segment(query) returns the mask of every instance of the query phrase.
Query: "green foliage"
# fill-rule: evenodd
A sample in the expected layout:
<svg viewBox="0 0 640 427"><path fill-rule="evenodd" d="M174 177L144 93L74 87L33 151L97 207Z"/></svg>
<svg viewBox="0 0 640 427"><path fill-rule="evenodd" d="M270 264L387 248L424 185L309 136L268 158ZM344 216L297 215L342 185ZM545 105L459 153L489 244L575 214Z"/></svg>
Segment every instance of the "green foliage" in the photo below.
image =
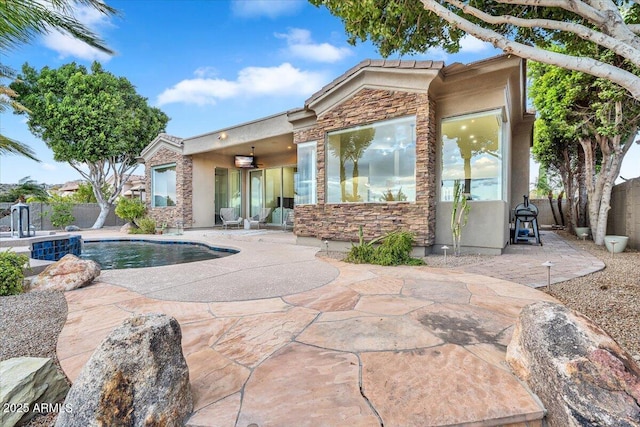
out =
<svg viewBox="0 0 640 427"><path fill-rule="evenodd" d="M69 198L62 196L55 196L50 198L48 202L51 208L50 217L51 222L54 227L63 228L71 224L76 220L72 213L73 209L73 202Z"/></svg>
<svg viewBox="0 0 640 427"><path fill-rule="evenodd" d="M467 202L467 198L463 191L463 186L459 180L454 180L454 189L452 210L451 223L451 228L453 240L454 252L455 255L460 255L460 244L462 232L462 229L467 223L470 207Z"/></svg>
<svg viewBox="0 0 640 427"><path fill-rule="evenodd" d="M5 0L0 3L0 16L2 16L2 24L0 34L0 49L5 51L33 41L37 36L47 34L53 29L69 34L75 38L101 51L109 54L113 53L91 29L78 20L73 11L75 6L80 3L94 12L107 16L116 14L116 10L99 0Z"/></svg>
<svg viewBox="0 0 640 427"><path fill-rule="evenodd" d="M97 203L97 200L93 188L91 184L86 182L78 183L78 188L76 192L68 196L74 203ZM101 190L102 195L103 199L107 199L109 196L109 185L106 183L104 183Z"/></svg>
<svg viewBox="0 0 640 427"><path fill-rule="evenodd" d="M121 197L116 204L115 213L117 216L126 221L131 222L139 226L138 220L142 218L146 215L147 210L145 205L140 199L136 198L130 198Z"/></svg>
<svg viewBox="0 0 640 427"><path fill-rule="evenodd" d="M156 221L149 217L144 217L139 219L138 219L137 223L139 228L133 228L130 230L130 234L155 234L156 228Z"/></svg>
<svg viewBox="0 0 640 427"><path fill-rule="evenodd" d="M353 245L346 257L344 261L358 264L363 263L374 264L386 266L405 265L424 265L423 260L418 258L412 258L411 255L414 239L414 234L404 231L395 231L367 242L364 241L362 226L359 227L359 244ZM378 241L381 244L377 245Z"/></svg>
<svg viewBox="0 0 640 427"><path fill-rule="evenodd" d="M23 65L22 73L10 86L18 95L18 99L30 112L16 112L28 115L27 125L32 133L43 140L53 152L55 160L68 162L96 189L104 189L107 177L116 173L114 182L122 182L137 165L136 157L159 133L163 132L169 119L160 109L148 105L147 99L139 95L132 83L123 77L118 77L104 70L98 62L94 62L90 70L75 63L66 64L57 69L45 67L38 71L27 64ZM102 219L107 218L104 214L119 196L121 188L115 186L110 189L108 198L96 196L101 209ZM96 221L93 228L101 228L104 222Z"/></svg>
<svg viewBox="0 0 640 427"><path fill-rule="evenodd" d="M464 1L457 2L432 0L412 1L401 0L359 1L329 0L309 0L314 6L327 8L329 12L342 20L350 43L354 45L360 41L370 40L384 58L394 54L423 54L431 48L441 49L448 53L455 53L460 50L465 32L492 44L508 53L528 59L540 60L603 76L624 86L636 98L640 99L637 88L639 77L630 73L621 63L602 62L595 52L608 49L614 50L629 63L640 65L636 27L640 18L640 3L621 0L609 2L594 14L589 2L579 1L567 6L553 2L530 2ZM568 51L560 55L552 51L560 45ZM629 38L624 40L616 35L618 31L629 34Z"/></svg>
<svg viewBox="0 0 640 427"><path fill-rule="evenodd" d="M385 57L395 53L404 54L423 53L430 47L438 47L450 53L457 52L460 48L459 42L464 33L452 27L424 8L420 1L410 2L403 0L387 0L383 2L365 1L321 0L309 0L316 6L324 6L334 15L343 20L349 43L354 45L359 41L365 42L368 38L378 49L381 55Z"/></svg>
<svg viewBox="0 0 640 427"><path fill-rule="evenodd" d="M21 199L30 199L30 201L43 201L48 198L48 194L44 187L28 177L26 177L20 180L20 184L18 186L11 189L0 195L0 202L9 202L13 203Z"/></svg>
<svg viewBox="0 0 640 427"><path fill-rule="evenodd" d="M27 256L8 251L0 252L0 296L13 295L23 293L23 285L24 275L23 270L28 264L29 260Z"/></svg>

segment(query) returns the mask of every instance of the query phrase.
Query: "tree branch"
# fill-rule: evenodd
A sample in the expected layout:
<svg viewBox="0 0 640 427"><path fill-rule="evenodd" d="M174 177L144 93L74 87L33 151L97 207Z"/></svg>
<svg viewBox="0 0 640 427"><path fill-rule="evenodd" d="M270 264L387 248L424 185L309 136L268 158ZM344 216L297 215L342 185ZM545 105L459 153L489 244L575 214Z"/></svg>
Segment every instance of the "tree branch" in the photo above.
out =
<svg viewBox="0 0 640 427"><path fill-rule="evenodd" d="M505 36L492 30L477 25L457 15L434 0L421 0L425 8L460 29L481 40L491 43L496 47L502 49L505 53L572 70L582 72L609 80L621 86L631 93L635 99L640 100L640 78L634 74L609 64L604 63L588 57L575 57L530 46L510 40ZM640 61L631 58L626 58L640 67Z"/></svg>
<svg viewBox="0 0 640 427"><path fill-rule="evenodd" d="M600 11L590 6L583 1L547 0L496 0L497 3L539 7L543 7L560 8L574 13L588 20L593 23L600 25L604 19Z"/></svg>
<svg viewBox="0 0 640 427"><path fill-rule="evenodd" d="M476 17L489 24L496 25L501 25L506 24L526 28L541 28L556 31L567 32L572 33L585 40L593 42L610 50L623 57L628 58L640 55L638 48L628 44L621 40L601 32L595 31L583 25L569 22L564 22L547 19L528 19L507 15L494 16L466 4L458 0L447 0L450 4L461 9L463 12ZM513 2L517 3L521 1L527 2L531 0L497 0L500 2L508 3Z"/></svg>

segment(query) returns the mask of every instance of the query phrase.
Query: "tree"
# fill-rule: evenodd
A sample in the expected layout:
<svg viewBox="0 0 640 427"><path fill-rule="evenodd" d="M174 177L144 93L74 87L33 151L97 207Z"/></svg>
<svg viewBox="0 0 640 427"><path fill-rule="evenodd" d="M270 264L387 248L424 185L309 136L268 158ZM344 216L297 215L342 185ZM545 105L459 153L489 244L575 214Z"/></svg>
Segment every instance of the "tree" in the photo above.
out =
<svg viewBox="0 0 640 427"><path fill-rule="evenodd" d="M550 130L545 135L537 136L538 140L543 139L548 146L558 150L565 144L567 152L570 146L579 144L578 152L583 152L584 182L588 197L588 217L595 243L600 245L604 244L612 188L619 173L622 161L636 137L640 120L640 102L617 85L605 79L544 64L531 64L531 75L533 79L531 90L533 100L541 120L545 121ZM604 62L613 63L622 68L630 66L623 59L608 51L601 50L593 56ZM563 163L567 166L571 162L564 159ZM562 153L563 158L569 153Z"/></svg>
<svg viewBox="0 0 640 427"><path fill-rule="evenodd" d="M29 43L37 34L44 34L54 30L65 32L106 53L113 53L96 34L78 21L73 14L73 6L81 4L92 8L106 15L113 15L117 12L100 0L2 0L0 6L0 51L6 51L25 43ZM32 150L25 144L0 134L0 154L19 154L39 162ZM10 108L17 112L25 111L25 107L15 100L17 94L4 84L0 84L0 114ZM8 79L12 80L16 77L14 70L0 64L0 82Z"/></svg>
<svg viewBox="0 0 640 427"><path fill-rule="evenodd" d="M624 88L635 98L640 100L640 74L616 63L603 62L592 56L570 50L573 45L584 44L607 49L640 69L640 5L638 1L614 0L591 1L587 0L564 1L550 0L502 0L475 2L459 0L387 0L371 1L309 0L314 5L327 7L330 12L342 19L351 44L370 39L384 57L394 53L407 54L424 52L431 47L439 47L448 52L457 52L460 48L460 41L465 33L492 44L506 53L547 64L585 73L613 82ZM565 52L555 51L553 46L569 47Z"/></svg>
<svg viewBox="0 0 640 427"><path fill-rule="evenodd" d="M25 177L20 180L19 185L12 188L0 195L0 202L14 202L21 200L31 199L36 200L43 201L48 199L49 195L43 185L39 184L34 180L30 179L30 177Z"/></svg>
<svg viewBox="0 0 640 427"><path fill-rule="evenodd" d="M38 35L46 34L54 30L69 34L95 48L109 54L114 54L96 34L80 22L74 15L74 8L79 5L83 5L92 8L105 15L115 15L117 11L100 0L2 0L0 4L0 50L5 51L30 42Z"/></svg>
<svg viewBox="0 0 640 427"><path fill-rule="evenodd" d="M542 191L545 186L540 180L547 175L559 177L567 197L567 205L566 209L568 220L568 226L571 231L577 226L584 227L587 222L587 204L586 185L584 172L584 155L575 138L571 139L567 138L564 133L555 126L562 125L554 122L554 117L540 116L536 121L534 127L534 143L532 151L534 158L540 165L539 181L536 187ZM531 88L536 92L544 79L533 79ZM563 212L559 203L558 209L562 218ZM546 181L547 191L553 188ZM540 89L541 94L546 93L544 89ZM558 196L558 203L562 200Z"/></svg>
<svg viewBox="0 0 640 427"><path fill-rule="evenodd" d="M44 68L38 72L27 64L23 65L22 74L11 86L19 95L19 99L30 111L27 124L32 133L41 138L54 153L54 160L67 162L92 185L94 194L101 210L92 228L101 228L110 209L136 165L136 158L144 147L159 133L164 131L168 118L162 111L147 104L147 99L137 94L135 88L128 80L105 71L99 63L94 62L89 70L74 63L64 65L57 69ZM109 176L113 176L113 182L107 197L103 196L102 191Z"/></svg>
<svg viewBox="0 0 640 427"><path fill-rule="evenodd" d="M94 194L93 188L90 183L82 182L78 184L78 189L72 194L67 197L74 203L97 203L97 200ZM107 199L110 195L109 184L104 184L101 191L103 198Z"/></svg>
<svg viewBox="0 0 640 427"><path fill-rule="evenodd" d="M40 161L35 157L35 153L27 145L0 134L0 154L17 154L22 155L36 161ZM9 108L16 112L21 111L26 111L26 108L21 104L15 100L17 93L9 87L4 85L0 85L0 114L4 114ZM0 81L4 81L6 79L13 79L15 76L15 72L10 68L0 64Z"/></svg>

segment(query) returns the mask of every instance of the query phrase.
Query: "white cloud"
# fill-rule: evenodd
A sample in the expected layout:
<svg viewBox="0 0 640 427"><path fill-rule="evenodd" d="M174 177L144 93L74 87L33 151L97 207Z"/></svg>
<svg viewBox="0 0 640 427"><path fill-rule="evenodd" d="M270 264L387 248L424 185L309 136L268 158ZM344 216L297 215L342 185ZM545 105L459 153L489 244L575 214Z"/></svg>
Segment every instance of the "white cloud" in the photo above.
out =
<svg viewBox="0 0 640 427"><path fill-rule="evenodd" d="M194 75L195 75L200 78L211 77L212 77L218 74L218 73L216 68L212 66L203 66L198 68L194 71Z"/></svg>
<svg viewBox="0 0 640 427"><path fill-rule="evenodd" d="M61 58L74 57L90 61L97 60L105 62L111 59L109 55L92 47L68 34L53 30L42 38L45 46L59 53ZM87 6L79 5L74 10L74 14L77 20L99 36L99 29L111 26L111 21L104 15L95 9Z"/></svg>
<svg viewBox="0 0 640 427"><path fill-rule="evenodd" d="M232 12L237 16L245 18L256 18L264 16L272 19L283 15L290 15L294 14L302 8L306 1L303 0L233 0L231 6Z"/></svg>
<svg viewBox="0 0 640 427"><path fill-rule="evenodd" d="M56 165L55 164L47 163L43 163L40 165L43 170L48 171L55 171L58 169Z"/></svg>
<svg viewBox="0 0 640 427"><path fill-rule="evenodd" d="M492 49L493 49L493 45L490 43L482 41L470 35L464 35L460 42L461 49L460 50L461 53L477 53Z"/></svg>
<svg viewBox="0 0 640 427"><path fill-rule="evenodd" d="M460 49L459 54L475 54L488 51L494 48L491 44L480 40L470 35L464 35L460 41ZM448 61L451 55L439 47L434 47L429 49L424 54L418 55L422 58L430 60L444 61Z"/></svg>
<svg viewBox="0 0 640 427"><path fill-rule="evenodd" d="M239 71L236 80L228 80L217 78L199 78L182 80L171 88L165 90L158 96L157 103L160 106L172 103L182 103L202 105L214 105L218 100L238 97L309 95L319 89L328 79L323 73L299 70L288 63L284 63L276 67L248 67Z"/></svg>
<svg viewBox="0 0 640 427"><path fill-rule="evenodd" d="M352 51L346 47L337 47L328 43L314 43L309 30L296 28L291 28L288 33L276 33L275 37L287 40L288 52L295 57L301 58L318 62L334 63L352 54Z"/></svg>

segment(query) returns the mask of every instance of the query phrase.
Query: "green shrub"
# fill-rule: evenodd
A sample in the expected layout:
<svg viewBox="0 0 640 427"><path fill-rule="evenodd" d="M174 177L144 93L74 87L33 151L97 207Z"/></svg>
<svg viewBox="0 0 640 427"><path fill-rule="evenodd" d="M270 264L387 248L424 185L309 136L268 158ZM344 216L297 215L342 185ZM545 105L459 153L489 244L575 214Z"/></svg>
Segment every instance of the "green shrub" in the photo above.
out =
<svg viewBox="0 0 640 427"><path fill-rule="evenodd" d="M13 295L23 293L23 286L24 276L23 269L27 264L29 260L27 256L8 251L0 252L0 296Z"/></svg>
<svg viewBox="0 0 640 427"><path fill-rule="evenodd" d="M416 265L416 263L422 264L422 260L411 257L412 245L415 237L411 233L404 231L397 231L388 234L382 239L382 243L376 248L373 258L373 263L386 266L406 264Z"/></svg>
<svg viewBox="0 0 640 427"><path fill-rule="evenodd" d="M414 241L414 237L412 233L404 231L398 231L392 232L368 242L364 242L362 227L360 227L359 234L359 244L353 245L345 259L346 262L357 263L366 263L386 266L401 265L423 265L424 263L422 259L411 257L412 247ZM374 246L377 242L381 242L378 246Z"/></svg>
<svg viewBox="0 0 640 427"><path fill-rule="evenodd" d="M146 207L144 203L139 199L135 198L130 199L128 198L123 197L119 198L115 208L115 214L122 219L126 221L134 223L140 227L139 221L145 217L146 213Z"/></svg>
<svg viewBox="0 0 640 427"><path fill-rule="evenodd" d="M74 222L75 218L72 214L73 208L73 204L72 200L62 196L51 197L48 202L51 208L50 217L51 224L55 227L64 228Z"/></svg>
<svg viewBox="0 0 640 427"><path fill-rule="evenodd" d="M138 220L138 228L130 228L130 234L155 234L156 226L156 221L149 217L143 217Z"/></svg>

